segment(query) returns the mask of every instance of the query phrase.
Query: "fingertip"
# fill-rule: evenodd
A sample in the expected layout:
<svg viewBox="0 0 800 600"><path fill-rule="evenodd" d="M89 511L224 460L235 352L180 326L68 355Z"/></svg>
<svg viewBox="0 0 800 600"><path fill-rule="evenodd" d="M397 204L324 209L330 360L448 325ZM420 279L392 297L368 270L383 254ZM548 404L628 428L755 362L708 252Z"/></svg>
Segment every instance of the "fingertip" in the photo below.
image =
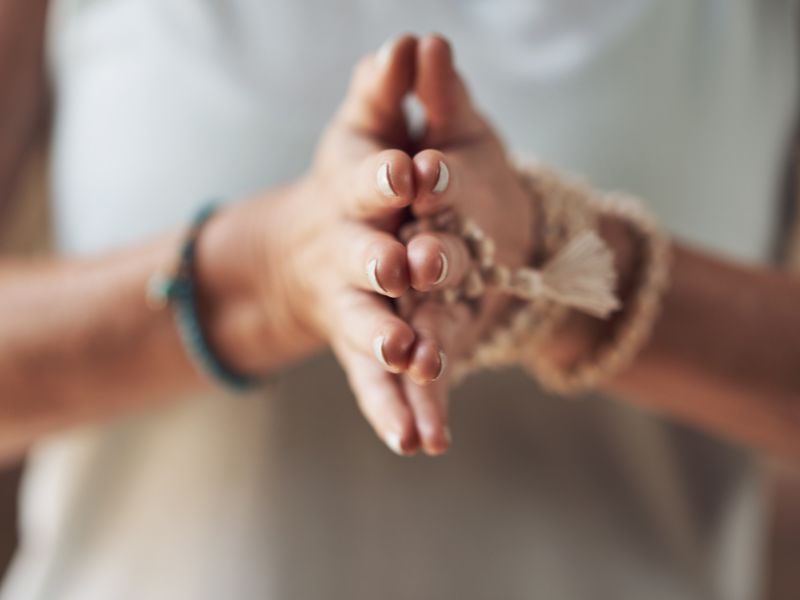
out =
<svg viewBox="0 0 800 600"><path fill-rule="evenodd" d="M396 62L403 62L403 60L414 54L418 43L418 38L414 35L406 32L391 37L384 41L378 50L375 56L377 64L383 68L391 67Z"/></svg>
<svg viewBox="0 0 800 600"><path fill-rule="evenodd" d="M378 66L385 68L390 61L394 52L394 48L397 42L397 36L391 37L384 41L376 53L375 58Z"/></svg>
<svg viewBox="0 0 800 600"><path fill-rule="evenodd" d="M373 352L377 360L390 372L397 373L405 371L408 367L411 353L416 337L414 331L404 321L398 320L386 324L373 338Z"/></svg>
<svg viewBox="0 0 800 600"><path fill-rule="evenodd" d="M367 263L366 267L367 277L374 291L382 295L392 298L398 298L407 291L410 285L410 278L408 266L406 249L399 241L385 242L381 240L380 244L375 243L368 249L366 257Z"/></svg>
<svg viewBox="0 0 800 600"><path fill-rule="evenodd" d="M347 199L345 210L349 215L359 219L381 218L410 205L415 195L414 168L412 158L400 149L389 149L371 154L362 161L358 168L353 171L353 192Z"/></svg>
<svg viewBox="0 0 800 600"><path fill-rule="evenodd" d="M417 186L417 192L413 204L414 211L419 216L429 215L438 212L451 205L454 171L452 167L453 159L440 151L431 149L426 149L416 154L413 159L414 176Z"/></svg>
<svg viewBox="0 0 800 600"><path fill-rule="evenodd" d="M450 179L450 172L448 166L443 160L438 160L438 171L436 181L432 189L432 194L440 194L446 191L448 187Z"/></svg>
<svg viewBox="0 0 800 600"><path fill-rule="evenodd" d="M386 41L377 52L365 55L357 63L352 73L350 85L341 112L342 118L351 126L381 138L406 138L402 116L402 101L411 90L415 79L418 38L409 34L403 34Z"/></svg>
<svg viewBox="0 0 800 600"><path fill-rule="evenodd" d="M435 32L422 37L418 42L419 50L422 53L439 59L448 63L452 64L452 46L449 40L441 33Z"/></svg>
<svg viewBox="0 0 800 600"><path fill-rule="evenodd" d="M398 195L394 188L392 181L391 170L391 163L387 161L380 164L376 174L376 184L381 194L387 198L396 198Z"/></svg>
<svg viewBox="0 0 800 600"><path fill-rule="evenodd" d="M442 92L448 90L455 80L455 71L453 63L453 53L451 44L445 37L439 34L429 34L420 39L417 45L417 52L419 56L421 82L427 92L437 91ZM446 93L441 100L452 100ZM443 109L449 106L447 102L439 106Z"/></svg>
<svg viewBox="0 0 800 600"><path fill-rule="evenodd" d="M412 381L406 381L405 388L407 397L414 415L416 429L418 433L421 447L426 454L430 456L441 455L449 449L452 440L448 425L446 386L426 387L421 386Z"/></svg>
<svg viewBox="0 0 800 600"><path fill-rule="evenodd" d="M406 399L400 380L388 374L357 350L344 343L334 341L332 345L344 368L360 409L380 440L396 453L405 456L413 454L419 447L419 437L416 427L414 414Z"/></svg>
<svg viewBox="0 0 800 600"><path fill-rule="evenodd" d="M420 449L420 437L414 428L413 423L409 418L409 425L398 430L393 430L386 434L384 441L386 445L392 452L401 457L410 457L416 454Z"/></svg>
<svg viewBox="0 0 800 600"><path fill-rule="evenodd" d="M431 340L424 339L417 342L411 355L408 370L409 377L418 385L425 386L430 384L440 379L446 370L447 364L447 358L445 353L436 343Z"/></svg>
<svg viewBox="0 0 800 600"><path fill-rule="evenodd" d="M448 361L446 353L440 349L438 352L439 364L437 372L433 380L436 381L442 378L442 376L446 373L448 365Z"/></svg>
<svg viewBox="0 0 800 600"><path fill-rule="evenodd" d="M442 425L436 429L421 435L423 441L422 443L426 454L430 456L440 456L446 453L452 445L452 436L450 429L447 425Z"/></svg>
<svg viewBox="0 0 800 600"><path fill-rule="evenodd" d="M412 34L404 33L388 39L380 48L376 54L374 63L378 70L377 75L370 84L371 96L375 106L381 111L392 113L399 111L404 98L411 91L415 79L418 38Z"/></svg>
<svg viewBox="0 0 800 600"><path fill-rule="evenodd" d="M407 255L410 286L417 291L426 292L445 281L450 271L450 261L446 254L444 246L439 238L432 234L423 233L416 236L409 241L406 251Z"/></svg>
<svg viewBox="0 0 800 600"><path fill-rule="evenodd" d="M384 206L391 206L397 208L401 208L409 205L415 195L414 167L411 157L406 153L400 150L393 149L380 152L371 163L374 170L374 177L375 187Z"/></svg>
<svg viewBox="0 0 800 600"><path fill-rule="evenodd" d="M410 406L403 404L403 410L393 415L393 419L389 422L383 424L384 429L382 434L379 430L379 435L390 450L399 456L407 457L412 456L420 450L421 446L421 441L413 412Z"/></svg>
<svg viewBox="0 0 800 600"><path fill-rule="evenodd" d="M449 41L441 35L431 34L420 40L417 47L416 91L427 115L427 128L426 139L430 145L436 145L457 140L467 140L486 132L486 124L472 104L466 85L456 69L453 49Z"/></svg>

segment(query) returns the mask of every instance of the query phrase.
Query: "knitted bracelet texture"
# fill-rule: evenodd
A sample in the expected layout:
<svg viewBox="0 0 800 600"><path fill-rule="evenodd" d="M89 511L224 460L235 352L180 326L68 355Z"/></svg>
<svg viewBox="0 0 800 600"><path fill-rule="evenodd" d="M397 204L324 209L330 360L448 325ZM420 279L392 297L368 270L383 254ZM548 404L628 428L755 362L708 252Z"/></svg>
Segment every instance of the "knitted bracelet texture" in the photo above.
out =
<svg viewBox="0 0 800 600"><path fill-rule="evenodd" d="M540 217L536 233L538 249L535 264L513 270L495 263L495 244L477 224L453 211L411 223L400 233L404 240L423 230L445 231L459 236L465 241L472 258L472 265L459 287L441 292L444 302L476 302L489 290L494 289L512 297L507 311L484 337L472 355L457 361L453 368L453 379L458 380L475 371L520 363L529 369L543 387L556 393L571 395L594 389L626 368L633 360L647 340L658 315L662 298L669 281L670 251L669 239L636 198L620 193L601 194L581 182L535 162L519 163L517 173ZM605 320L619 310L623 311L612 335L589 356L567 368L554 365L543 350L544 342L552 336L573 310ZM622 220L642 243L641 267L636 287L623 306L616 293L617 279L612 251L597 232L598 220L605 215Z"/></svg>

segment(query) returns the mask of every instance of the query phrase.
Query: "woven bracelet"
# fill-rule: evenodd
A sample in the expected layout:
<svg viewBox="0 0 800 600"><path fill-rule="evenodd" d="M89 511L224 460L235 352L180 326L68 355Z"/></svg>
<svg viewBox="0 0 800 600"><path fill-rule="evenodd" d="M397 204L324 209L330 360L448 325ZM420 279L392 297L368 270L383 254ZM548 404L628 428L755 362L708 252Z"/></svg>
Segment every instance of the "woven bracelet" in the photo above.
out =
<svg viewBox="0 0 800 600"><path fill-rule="evenodd" d="M264 383L262 379L237 373L227 366L223 362L214 351L202 327L198 304L195 266L197 241L203 227L216 211L216 205L210 202L198 211L192 221L185 240L181 248L177 267L172 275L157 273L151 277L147 287L147 304L155 309L168 305L172 308L178 332L185 350L193 364L203 373L228 390L239 393L250 391L262 387Z"/></svg>

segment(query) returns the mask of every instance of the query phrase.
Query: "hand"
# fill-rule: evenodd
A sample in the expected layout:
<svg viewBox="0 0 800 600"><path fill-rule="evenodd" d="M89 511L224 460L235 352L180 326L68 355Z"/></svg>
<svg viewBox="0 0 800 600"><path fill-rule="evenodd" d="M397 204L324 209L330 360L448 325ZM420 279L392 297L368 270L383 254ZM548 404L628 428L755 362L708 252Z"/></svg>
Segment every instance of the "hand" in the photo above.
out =
<svg viewBox="0 0 800 600"><path fill-rule="evenodd" d="M454 206L471 216L492 235L499 237L498 258L508 264L520 264L530 235L527 201L508 184L515 181L496 138L475 112L452 65L448 44L439 38L416 39L406 35L377 55L366 56L357 66L346 100L321 140L310 174L270 199L257 199L231 209L203 234L207 271L200 279L214 284L230 305L238 297L247 309L225 313L236 317L212 319L214 343L234 367L250 372L264 371L270 348L279 347L284 362L300 358L324 345L330 345L344 367L363 413L382 439L396 452L409 455L421 447L431 455L448 449L446 390L446 355L457 356L478 338L495 302L488 301L477 325L463 306L443 307L434 302L424 303L411 316L413 327L397 315L388 299L400 296L412 285L420 292L458 284L469 263L463 242L448 235L424 234L410 241L407 249L394 237L410 207L419 216ZM426 149L412 158L403 150L390 148L412 148L401 106L404 96L414 89L429 112L429 128L424 142L443 150ZM506 198L507 211L495 211L494 196Z"/></svg>
<svg viewBox="0 0 800 600"><path fill-rule="evenodd" d="M412 413L395 374L412 370L436 375L442 368L440 348L435 343L416 348L416 332L396 314L390 299L400 297L410 286L406 248L395 235L417 195L415 169L417 165L403 149L409 142L402 107L403 98L413 87L417 39L406 35L377 55L368 56L358 64L344 104L321 138L312 168L306 176L276 194L232 207L211 222L201 238L200 279L213 289L206 294L209 298L224 297L228 306L238 297L246 309L222 311L232 317L211 319L213 342L232 367L249 372L261 372L268 364L270 348L279 348L285 361L302 357L325 344L331 346L344 368L362 410L379 435L396 453L411 453L419 444ZM427 261L423 248L415 255ZM250 343L243 343L248 331Z"/></svg>
<svg viewBox="0 0 800 600"><path fill-rule="evenodd" d="M512 268L527 263L532 255L534 224L533 206L517 177L500 140L473 105L463 82L455 70L449 44L439 36L422 38L418 44L415 91L426 112L427 130L419 146L424 149L413 158L418 192L412 204L413 214L422 217L452 208L477 223L496 243L498 263ZM429 454L441 453L444 440L448 439L447 416L449 373L432 382L430 367L425 372L417 366L426 364L419 355L431 355L430 347L440 347L451 360L470 354L506 304L508 298L489 293L483 298L478 314L472 314L464 305L446 306L432 299L424 300L405 316L417 334L408 376L401 379L407 401L414 411L415 423L422 448ZM413 288L422 292L458 285L465 274L469 259L467 248L459 238L445 233L421 233L408 242L409 278ZM442 164L449 171L449 185L443 193L431 193ZM441 282L441 252L449 258L449 271Z"/></svg>

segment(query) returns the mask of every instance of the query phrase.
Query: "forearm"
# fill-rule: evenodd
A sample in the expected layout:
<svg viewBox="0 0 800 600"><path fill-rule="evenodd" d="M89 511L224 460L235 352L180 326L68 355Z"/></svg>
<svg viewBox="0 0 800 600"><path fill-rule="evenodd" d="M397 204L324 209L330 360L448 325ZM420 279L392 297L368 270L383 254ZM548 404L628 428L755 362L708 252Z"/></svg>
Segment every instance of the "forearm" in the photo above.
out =
<svg viewBox="0 0 800 600"><path fill-rule="evenodd" d="M631 369L613 383L613 389L624 395L635 396L639 402L710 429L726 437L787 456L800 457L800 281L789 274L731 263L676 244L671 286L665 296L663 310L649 343Z"/></svg>
<svg viewBox="0 0 800 600"><path fill-rule="evenodd" d="M168 311L153 312L146 307L144 292L146 281L177 243L177 236L99 259L82 261L50 260L35 264L20 262L0 265L0 429L1 451L25 445L44 432L108 415L146 400L153 401L164 392L184 390L201 384L184 357Z"/></svg>
<svg viewBox="0 0 800 600"><path fill-rule="evenodd" d="M153 311L146 303L145 291L150 275L174 263L183 235L177 232L142 245L99 258L84 260L54 260L0 264L0 455L22 449L44 433L161 402L211 386L187 358L169 309ZM203 325L217 351L232 368L261 373L277 368L318 348L314 340L292 331L291 321L278 306L268 306L270 280L267 276L249 286L243 276L248 244L243 238L242 219L253 221L245 212L253 210L253 203L218 213L207 225L199 238L197 272L203 312ZM268 224L260 226L268 236Z"/></svg>
<svg viewBox="0 0 800 600"><path fill-rule="evenodd" d="M699 426L729 439L786 456L800 457L800 281L788 274L771 269L735 264L674 242L670 285L664 296L661 312L648 343L632 365L608 384L609 391L657 411ZM573 315L548 348L559 363L568 364L591 355L593 350L607 343L624 314L609 322ZM633 237L624 233L618 223L604 226L603 234L615 250L623 300L629 300L636 287L636 254L640 249Z"/></svg>

